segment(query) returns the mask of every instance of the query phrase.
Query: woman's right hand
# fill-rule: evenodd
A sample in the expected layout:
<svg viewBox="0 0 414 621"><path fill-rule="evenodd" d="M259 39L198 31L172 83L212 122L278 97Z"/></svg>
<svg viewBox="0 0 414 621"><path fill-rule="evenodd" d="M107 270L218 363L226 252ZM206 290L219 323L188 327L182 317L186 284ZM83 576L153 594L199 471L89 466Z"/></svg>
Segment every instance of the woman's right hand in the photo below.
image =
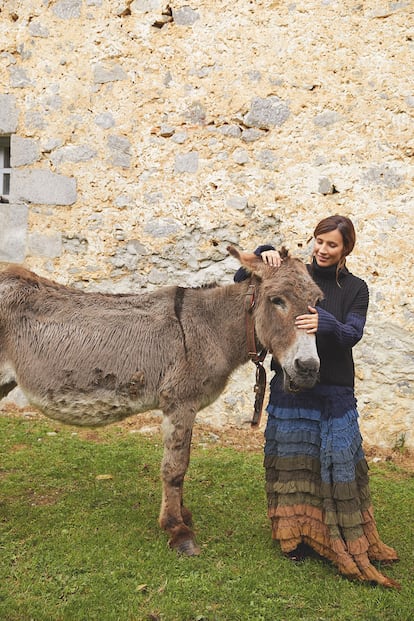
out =
<svg viewBox="0 0 414 621"><path fill-rule="evenodd" d="M268 250L261 253L261 257L264 262L270 266L279 268L282 262L282 260L278 251L276 250Z"/></svg>

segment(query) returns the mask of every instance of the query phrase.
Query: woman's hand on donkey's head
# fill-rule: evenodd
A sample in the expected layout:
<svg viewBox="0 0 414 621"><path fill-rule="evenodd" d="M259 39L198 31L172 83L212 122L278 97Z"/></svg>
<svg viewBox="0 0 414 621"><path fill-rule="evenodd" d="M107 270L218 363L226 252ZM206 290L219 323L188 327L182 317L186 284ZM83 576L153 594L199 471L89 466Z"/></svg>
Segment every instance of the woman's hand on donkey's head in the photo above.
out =
<svg viewBox="0 0 414 621"><path fill-rule="evenodd" d="M275 267L280 267L282 260L280 254L277 250L269 250L262 252L260 256L264 262L270 266Z"/></svg>

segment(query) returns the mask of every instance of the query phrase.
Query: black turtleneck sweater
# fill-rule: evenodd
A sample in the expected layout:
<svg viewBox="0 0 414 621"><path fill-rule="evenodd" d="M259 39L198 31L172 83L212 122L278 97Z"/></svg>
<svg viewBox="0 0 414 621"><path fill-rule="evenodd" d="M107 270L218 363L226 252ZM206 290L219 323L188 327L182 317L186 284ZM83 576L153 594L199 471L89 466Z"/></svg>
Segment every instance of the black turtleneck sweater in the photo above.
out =
<svg viewBox="0 0 414 621"><path fill-rule="evenodd" d="M336 265L324 268L318 266L315 260L307 267L314 280L324 292L324 299L318 303L318 328L316 336L317 347L320 360L320 384L326 384L354 387L354 365L352 353L352 348L362 337L365 324L369 300L368 287L364 281L350 273L347 268L342 268L336 278Z"/></svg>
<svg viewBox="0 0 414 621"><path fill-rule="evenodd" d="M347 268L342 268L339 273L337 281L336 272L336 265L324 268L318 266L314 259L312 264L307 266L309 272L324 294L324 299L317 304L318 318L318 329L316 335L317 348L320 359L320 384L354 387L354 363L352 353L352 348L362 337L365 324L369 300L368 287L364 281L350 273ZM240 268L233 277L236 282L242 280L249 275L244 269ZM258 255L267 250L274 249L272 245L258 246L254 253ZM272 368L278 369L278 364L272 364Z"/></svg>

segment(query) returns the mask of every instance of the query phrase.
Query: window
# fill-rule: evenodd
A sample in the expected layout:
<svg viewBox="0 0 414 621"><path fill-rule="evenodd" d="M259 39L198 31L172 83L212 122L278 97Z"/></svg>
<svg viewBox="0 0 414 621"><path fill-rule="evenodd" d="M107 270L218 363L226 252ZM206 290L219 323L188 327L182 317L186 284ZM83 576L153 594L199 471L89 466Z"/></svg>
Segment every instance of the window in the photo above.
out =
<svg viewBox="0 0 414 621"><path fill-rule="evenodd" d="M10 181L10 176L11 172L10 163L10 136L0 136L0 202L5 203L9 203Z"/></svg>

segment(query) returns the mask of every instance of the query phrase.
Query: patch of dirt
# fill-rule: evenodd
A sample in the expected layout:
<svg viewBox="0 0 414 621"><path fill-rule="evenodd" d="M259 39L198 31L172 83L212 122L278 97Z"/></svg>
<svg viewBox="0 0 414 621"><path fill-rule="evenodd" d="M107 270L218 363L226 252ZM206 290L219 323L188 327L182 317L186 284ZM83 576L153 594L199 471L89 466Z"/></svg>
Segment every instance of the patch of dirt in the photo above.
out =
<svg viewBox="0 0 414 621"><path fill-rule="evenodd" d="M61 490L55 490L51 491L47 494L41 494L37 491L30 489L27 493L27 501L30 506L50 506L55 505L58 501L61 494Z"/></svg>
<svg viewBox="0 0 414 621"><path fill-rule="evenodd" d="M231 447L235 450L262 453L264 441L263 435L264 427L264 419L258 428L252 428L249 423L244 427L229 426L218 428L202 423L196 422L193 429L193 446L220 446ZM162 416L152 413L145 413L136 415L118 423L113 423L112 427L119 429L121 433L134 433L141 434L147 437L161 436L161 430ZM364 444L364 451L369 462L391 462L410 473L414 473L414 452L405 448L401 450L385 449L378 447ZM43 420L53 424L54 431L68 427L55 421L48 419L39 412L31 408L22 409L17 411L11 407L0 411L0 415L16 417L24 417L28 419ZM70 427L78 436L87 441L96 442L105 442L106 427L94 429Z"/></svg>
<svg viewBox="0 0 414 621"><path fill-rule="evenodd" d="M364 451L368 462L391 462L410 473L414 475L414 452L407 449L384 449L379 447L371 446L364 444Z"/></svg>
<svg viewBox="0 0 414 621"><path fill-rule="evenodd" d="M218 428L202 423L196 422L193 429L193 434L192 441L193 445L199 445L204 446L211 445L224 446L243 451L261 452L263 447L263 429L251 428L249 423L243 428L229 426ZM148 414L143 414L126 420L115 425L131 433L141 433L144 435L150 435L161 434L161 426L162 420L160 416Z"/></svg>
<svg viewBox="0 0 414 621"><path fill-rule="evenodd" d="M264 443L264 420L259 428L252 428L249 423L244 427L228 426L220 428L216 428L202 423L196 422L193 429L193 444L202 446L213 445L230 447L237 450L251 452L262 452ZM401 450L385 449L378 447L364 444L364 450L368 461L381 462L392 462L403 469L414 473L414 453L406 449ZM141 433L149 436L161 433L161 417L148 414L139 415L126 420L116 425L131 433Z"/></svg>

